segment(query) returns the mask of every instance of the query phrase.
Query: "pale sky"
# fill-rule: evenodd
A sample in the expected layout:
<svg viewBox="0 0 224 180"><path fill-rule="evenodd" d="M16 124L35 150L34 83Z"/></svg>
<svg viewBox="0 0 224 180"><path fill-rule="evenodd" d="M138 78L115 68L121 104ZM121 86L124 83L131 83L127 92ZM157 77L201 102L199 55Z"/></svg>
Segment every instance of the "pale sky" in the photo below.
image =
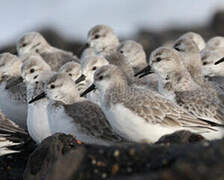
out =
<svg viewBox="0 0 224 180"><path fill-rule="evenodd" d="M1 0L0 15L2 24L0 30L0 46L7 42L15 40L24 32L37 30L41 27L45 26L54 28L67 38L78 39L85 40L88 29L97 24L106 24L112 27L118 35L128 37L136 32L139 27L147 27L151 29L161 29L172 25L184 26L190 24L206 24L211 17L215 10L224 7L224 0L142 0L115 0L111 1L103 0L36 0Z"/></svg>

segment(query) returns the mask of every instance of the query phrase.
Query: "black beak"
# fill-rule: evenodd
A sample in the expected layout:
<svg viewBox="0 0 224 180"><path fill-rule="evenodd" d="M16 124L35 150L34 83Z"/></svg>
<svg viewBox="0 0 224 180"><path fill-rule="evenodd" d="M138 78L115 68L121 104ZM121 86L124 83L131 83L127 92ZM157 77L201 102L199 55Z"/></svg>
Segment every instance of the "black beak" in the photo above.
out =
<svg viewBox="0 0 224 180"><path fill-rule="evenodd" d="M217 65L223 62L224 61L224 57L222 57L222 58L215 62L214 64Z"/></svg>
<svg viewBox="0 0 224 180"><path fill-rule="evenodd" d="M29 105L30 104L36 101L46 97L46 93L44 92L40 94L36 96L36 97L29 101Z"/></svg>
<svg viewBox="0 0 224 180"><path fill-rule="evenodd" d="M80 54L80 56L85 49L90 47L89 43L87 43L80 47L79 51L78 49L78 54Z"/></svg>
<svg viewBox="0 0 224 180"><path fill-rule="evenodd" d="M86 76L83 74L74 82L77 84L85 80Z"/></svg>
<svg viewBox="0 0 224 180"><path fill-rule="evenodd" d="M10 79L5 88L5 89L9 89L18 85L22 83L23 82L23 78L21 76L19 77L14 79L14 77L11 81Z"/></svg>
<svg viewBox="0 0 224 180"><path fill-rule="evenodd" d="M91 86L87 88L84 92L80 94L80 97L82 97L89 93L90 92L96 89L94 84L91 85Z"/></svg>
<svg viewBox="0 0 224 180"><path fill-rule="evenodd" d="M136 76L140 75L139 78L141 78L149 74L154 73L151 69L152 69L150 65L149 65L134 75Z"/></svg>

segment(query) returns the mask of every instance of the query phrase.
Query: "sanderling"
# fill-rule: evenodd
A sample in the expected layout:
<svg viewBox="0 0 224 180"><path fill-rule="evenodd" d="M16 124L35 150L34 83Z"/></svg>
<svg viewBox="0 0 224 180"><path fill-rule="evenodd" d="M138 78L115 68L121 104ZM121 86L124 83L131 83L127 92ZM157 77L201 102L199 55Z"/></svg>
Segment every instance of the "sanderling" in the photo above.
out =
<svg viewBox="0 0 224 180"><path fill-rule="evenodd" d="M110 64L116 65L118 67L123 71L126 76L126 77L128 81L129 85L139 87L153 90L157 91L158 85L158 79L157 75L151 75L140 79L135 77L134 75L135 75L134 71L129 62L127 57L120 53L115 51L108 56L106 56L106 58Z"/></svg>
<svg viewBox="0 0 224 180"><path fill-rule="evenodd" d="M21 37L17 43L17 50L20 57L28 56L29 55L38 54L50 65L52 70L55 71L56 71L64 64L69 61L74 61L79 62L79 59L74 55L70 52L65 51L51 46L44 38L40 33L36 32L29 32L31 33L27 33Z"/></svg>
<svg viewBox="0 0 224 180"><path fill-rule="evenodd" d="M159 92L164 95L164 97L170 96L172 101L176 103L187 111L192 114L198 118L207 119L210 121L218 123L224 123L224 107L218 98L211 93L209 89L205 89L199 85L194 81L182 62L182 56L176 50L162 47L157 49L152 53L150 58L151 62L152 70L156 73L161 77L159 81Z"/></svg>
<svg viewBox="0 0 224 180"><path fill-rule="evenodd" d="M84 80L84 77L82 76L81 65L79 63L72 61L69 62L65 63L59 70L58 72L66 73L67 75L71 77L74 82L78 82L79 80L80 76L82 81L82 77ZM78 83L77 84L77 88L80 93L84 91L82 90L85 90L86 86L85 81L83 81ZM78 81L76 81L77 79Z"/></svg>
<svg viewBox="0 0 224 180"><path fill-rule="evenodd" d="M47 108L48 110L48 115L49 119L50 129L52 133L60 132L73 135L82 142L90 144L96 144L107 145L122 141L121 137L115 133L113 131L104 114L99 106L95 104L80 97L77 89L76 88L75 84L72 80L67 74L63 73L57 73L50 78L45 85L45 92L39 95L30 102L31 103L40 99L47 96L50 102Z"/></svg>
<svg viewBox="0 0 224 180"><path fill-rule="evenodd" d="M98 55L106 56L106 55L110 54L111 51L115 50L118 45L119 45L119 41L115 33L111 27L104 25L97 25L90 29L90 30L88 33L88 39L87 41L89 45L89 47L94 48L94 49Z"/></svg>
<svg viewBox="0 0 224 180"><path fill-rule="evenodd" d="M205 42L201 35L197 33L193 32L188 32L184 34L178 38L179 40L183 38L184 40L185 38L193 40L198 47L200 51L204 49L206 44L205 43Z"/></svg>
<svg viewBox="0 0 224 180"><path fill-rule="evenodd" d="M129 40L121 42L119 46L117 47L117 51L127 57L127 59L130 65L133 69L135 73L137 72L147 65L146 56L145 52L141 44L138 43L132 40Z"/></svg>
<svg viewBox="0 0 224 180"><path fill-rule="evenodd" d="M201 60L200 51L198 47L194 41L188 38L180 38L174 42L173 48L177 50L182 56L181 60L182 59L185 66L190 73L194 81L201 85L205 85L204 80L204 79L201 72L202 64Z"/></svg>
<svg viewBox="0 0 224 180"><path fill-rule="evenodd" d="M9 53L4 53L0 55L0 107L1 111L10 119L16 123L22 128L26 128L26 119L27 109L26 94L26 90L25 83L22 83L18 85L11 88L9 88L10 84L17 81L21 79L21 68L22 64L21 60L17 58L18 57Z"/></svg>
<svg viewBox="0 0 224 180"><path fill-rule="evenodd" d="M129 86L125 75L117 66L111 65L106 65L97 70L94 76L94 84L89 87L82 95L84 95L96 87L100 92L101 106L108 120L117 133L126 139L137 142L156 142L162 135L171 133L177 130L186 129L199 133L210 139L219 138L221 137L221 133L215 129L207 122L196 118L177 105L153 91L147 90L140 88L136 88Z"/></svg>
<svg viewBox="0 0 224 180"><path fill-rule="evenodd" d="M22 76L26 84L27 96L27 100L28 102L38 95L44 91L44 84L47 79L53 75L53 71L52 73L50 66L40 57L42 56L30 56L29 60L25 62L22 66ZM39 101L35 102L31 104L28 104L27 117L26 121L29 134L36 143L40 143L42 140L51 135L52 135L50 131L48 120L48 116L47 109L48 102L47 98L44 98Z"/></svg>
<svg viewBox="0 0 224 180"><path fill-rule="evenodd" d="M224 50L218 48L218 49L213 50L209 51L211 50L202 51L201 55L202 67L202 72L203 76L207 77L224 76L223 67L224 69L224 64L222 63L217 63L220 59L224 57Z"/></svg>
<svg viewBox="0 0 224 180"><path fill-rule="evenodd" d="M206 42L205 50L211 50L209 51L214 50L215 50L219 48L224 48L224 37L220 36L216 36L208 40L207 44Z"/></svg>
<svg viewBox="0 0 224 180"><path fill-rule="evenodd" d="M90 85L93 83L94 79L94 75L95 71L104 65L106 65L110 63L102 56L95 56L97 55L93 56L85 57L82 62L81 60L81 65L82 75L78 78L79 79L75 82L79 84L83 82L84 82L85 86L85 89ZM91 92L86 96L88 100L99 105L99 92L96 90L95 90Z"/></svg>

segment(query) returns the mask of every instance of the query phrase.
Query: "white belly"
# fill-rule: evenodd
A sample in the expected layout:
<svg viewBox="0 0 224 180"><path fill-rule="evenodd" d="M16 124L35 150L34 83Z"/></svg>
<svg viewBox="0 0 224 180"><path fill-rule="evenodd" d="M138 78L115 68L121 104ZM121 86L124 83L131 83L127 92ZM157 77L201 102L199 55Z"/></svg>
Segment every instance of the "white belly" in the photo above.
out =
<svg viewBox="0 0 224 180"><path fill-rule="evenodd" d="M48 120L47 107L48 102L47 99L42 99L28 106L27 125L28 131L33 140L37 143L40 143L42 140L51 135L49 124Z"/></svg>
<svg viewBox="0 0 224 180"><path fill-rule="evenodd" d="M6 90L2 89L0 89L0 108L3 113L11 120L13 121L21 127L24 128L26 128L26 123L27 111L27 107L26 103L21 102L13 100L9 95Z"/></svg>
<svg viewBox="0 0 224 180"><path fill-rule="evenodd" d="M103 108L105 114L107 118L111 125L115 130L119 134L123 137L131 141L138 142L154 142L158 140L163 135L171 133L178 129L174 128L166 128L159 125L154 125L150 123L149 123L142 118L138 116L131 111L127 108L120 104L118 104L112 107L113 108L107 109Z"/></svg>

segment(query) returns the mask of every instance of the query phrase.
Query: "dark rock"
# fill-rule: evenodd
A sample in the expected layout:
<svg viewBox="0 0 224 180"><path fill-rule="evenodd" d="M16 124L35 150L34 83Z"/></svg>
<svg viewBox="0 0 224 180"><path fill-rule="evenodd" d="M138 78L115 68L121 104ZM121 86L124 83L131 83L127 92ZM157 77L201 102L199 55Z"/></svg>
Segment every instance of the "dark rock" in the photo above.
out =
<svg viewBox="0 0 224 180"><path fill-rule="evenodd" d="M164 144L168 145L173 144L186 144L199 142L203 141L206 141L204 137L198 134L194 133L192 133L189 131L181 130L183 131L178 131L172 134L162 136L158 141L156 144Z"/></svg>
<svg viewBox="0 0 224 180"><path fill-rule="evenodd" d="M60 180L58 179L71 180L106 179L111 177L113 179L123 179L164 179L215 179L216 175L220 179L224 178L223 164L224 158L224 141L222 140L211 142L204 141L204 139L200 136L196 137L196 135L185 131L181 131L161 138L159 142L163 144L141 144L119 145L110 147L106 147L94 145L77 144L75 140L70 136L62 134L57 134L46 139L32 154L29 159L26 170L24 175L24 179L31 180L49 179ZM180 141L178 137L184 137L185 134L187 136L184 141ZM204 175L212 169L212 174ZM190 144L190 142L195 142L195 137L196 141L201 141L201 142ZM166 141L174 145L166 145ZM185 142L188 144L183 144Z"/></svg>

